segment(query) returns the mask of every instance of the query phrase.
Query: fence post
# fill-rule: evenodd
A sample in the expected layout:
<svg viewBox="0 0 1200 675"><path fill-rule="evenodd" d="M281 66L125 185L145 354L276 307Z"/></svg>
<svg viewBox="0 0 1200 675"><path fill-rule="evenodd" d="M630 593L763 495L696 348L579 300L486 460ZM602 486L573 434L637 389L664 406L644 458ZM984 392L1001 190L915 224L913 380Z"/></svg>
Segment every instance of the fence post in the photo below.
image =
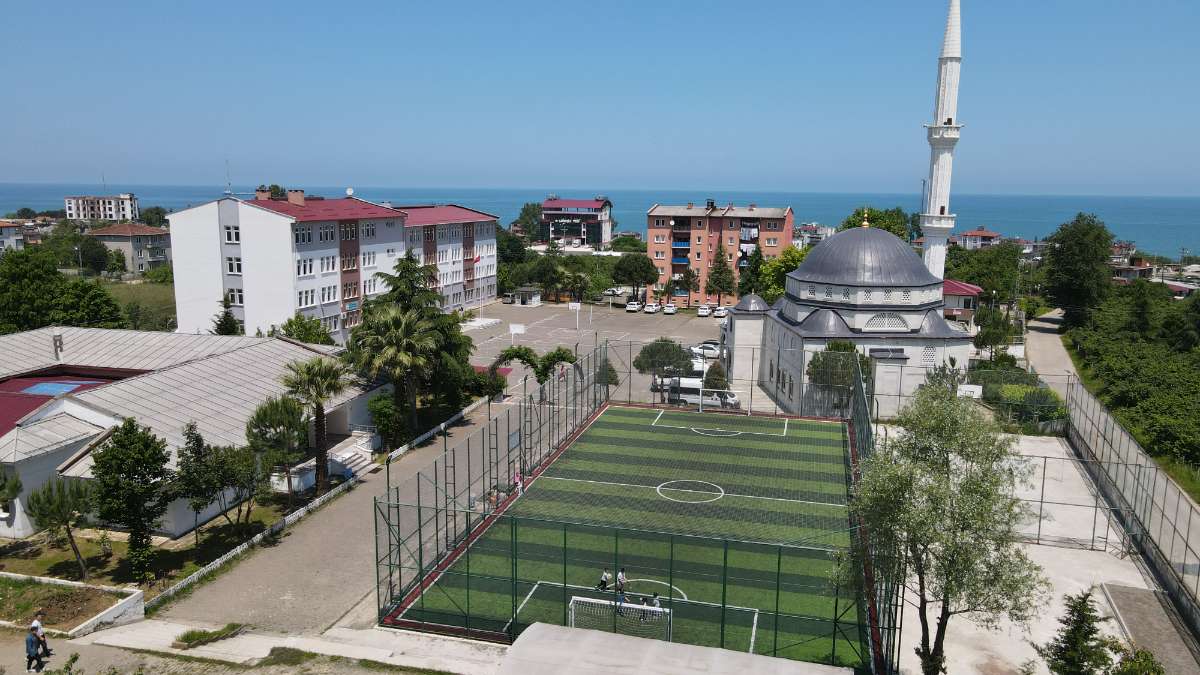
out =
<svg viewBox="0 0 1200 675"><path fill-rule="evenodd" d="M672 612L671 617L672 624L677 617L673 603L673 593L674 589L673 582L674 558L674 543L675 537L672 533L669 538L668 573L668 597L667 608ZM671 641L673 641L673 627L671 633Z"/></svg>
<svg viewBox="0 0 1200 675"><path fill-rule="evenodd" d="M836 655L836 649L838 632L837 628L839 616L840 584L835 584L835 599L832 625L832 645L830 665L837 664Z"/></svg>
<svg viewBox="0 0 1200 675"><path fill-rule="evenodd" d="M725 644L726 614L727 589L728 559L729 539L723 539L723 559L721 589L721 611L720 634L720 641L719 646L724 648Z"/></svg>
<svg viewBox="0 0 1200 675"><path fill-rule="evenodd" d="M1041 490L1039 502L1039 515L1037 535L1037 543L1041 544L1040 537L1042 526L1044 507L1046 475L1048 458L1044 456L1043 459L1043 468L1041 486Z"/></svg>
<svg viewBox="0 0 1200 675"><path fill-rule="evenodd" d="M775 603L773 641L772 650L772 656L777 656L778 641L779 633L779 625L781 621L780 612L781 579L782 559L782 552L783 548L781 545L777 547L777 565L775 585Z"/></svg>
<svg viewBox="0 0 1200 675"><path fill-rule="evenodd" d="M417 492L417 550L418 560L417 587L420 600L420 621L423 625L425 616L424 610L425 608L423 587L425 582L424 573L424 566L423 555L424 551L423 528L422 506L421 491L421 473L416 474Z"/></svg>
<svg viewBox="0 0 1200 675"><path fill-rule="evenodd" d="M563 566L562 591L563 624L565 627L568 623L567 616L568 609L567 590L567 549L568 545L567 536L567 524L564 520L563 525L563 546L562 550Z"/></svg>
<svg viewBox="0 0 1200 675"><path fill-rule="evenodd" d="M613 528L614 540L614 565L613 570L615 581L620 573L619 558L619 529ZM620 605L616 604L617 600L614 594L614 607L617 611L613 612L612 632L616 634L616 618L617 612L621 610Z"/></svg>
<svg viewBox="0 0 1200 675"><path fill-rule="evenodd" d="M517 577L518 573L517 560L517 520L509 515L511 544L510 545L511 571L511 598L512 620L510 623L510 638L515 638L516 626L518 618L517 587Z"/></svg>

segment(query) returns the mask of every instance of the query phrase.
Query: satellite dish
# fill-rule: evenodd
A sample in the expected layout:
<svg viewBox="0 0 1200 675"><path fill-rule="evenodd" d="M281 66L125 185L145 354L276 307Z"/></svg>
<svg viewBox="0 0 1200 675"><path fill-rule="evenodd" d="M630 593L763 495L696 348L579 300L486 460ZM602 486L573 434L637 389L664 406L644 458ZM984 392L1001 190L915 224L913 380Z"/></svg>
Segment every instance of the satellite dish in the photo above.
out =
<svg viewBox="0 0 1200 675"><path fill-rule="evenodd" d="M353 196L355 190L351 187L347 187L349 188L346 188L345 193L348 197Z"/></svg>

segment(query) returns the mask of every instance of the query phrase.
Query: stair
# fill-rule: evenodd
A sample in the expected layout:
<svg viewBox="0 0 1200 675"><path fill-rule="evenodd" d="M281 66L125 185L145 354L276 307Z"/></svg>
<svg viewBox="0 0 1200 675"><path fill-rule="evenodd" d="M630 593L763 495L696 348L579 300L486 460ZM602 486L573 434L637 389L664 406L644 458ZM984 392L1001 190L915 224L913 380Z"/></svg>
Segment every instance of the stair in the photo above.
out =
<svg viewBox="0 0 1200 675"><path fill-rule="evenodd" d="M330 456L347 468L359 477L382 468L372 458L372 442L373 434L369 432L353 431L351 436L330 451Z"/></svg>

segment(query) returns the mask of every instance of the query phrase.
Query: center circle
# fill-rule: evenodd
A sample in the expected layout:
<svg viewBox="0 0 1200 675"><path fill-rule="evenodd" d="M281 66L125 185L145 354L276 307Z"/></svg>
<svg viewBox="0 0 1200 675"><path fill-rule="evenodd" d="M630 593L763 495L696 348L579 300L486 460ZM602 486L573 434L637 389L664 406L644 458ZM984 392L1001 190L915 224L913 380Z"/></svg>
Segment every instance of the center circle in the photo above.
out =
<svg viewBox="0 0 1200 675"><path fill-rule="evenodd" d="M706 481L694 480L675 480L662 483L655 488L659 496L670 501L682 503L706 503L715 501L725 496L725 492L720 486ZM678 498L664 494L664 490L674 492L683 498Z"/></svg>

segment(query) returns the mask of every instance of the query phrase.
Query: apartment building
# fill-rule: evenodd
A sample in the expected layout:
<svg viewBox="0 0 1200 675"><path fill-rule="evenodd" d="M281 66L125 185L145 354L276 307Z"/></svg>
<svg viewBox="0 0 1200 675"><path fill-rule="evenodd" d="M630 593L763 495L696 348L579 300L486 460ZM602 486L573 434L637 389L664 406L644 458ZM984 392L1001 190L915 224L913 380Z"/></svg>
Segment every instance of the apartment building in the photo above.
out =
<svg viewBox="0 0 1200 675"><path fill-rule="evenodd" d="M692 304L717 301L717 296L705 293L705 285L719 243L724 247L727 263L733 268L736 278L740 270L749 264L749 257L757 246L767 260L776 257L792 243L794 234L794 215L791 207L760 207L754 204L742 207L731 204L719 207L711 198L705 205L667 206L655 204L647 213L647 252L659 271L659 281L654 287L655 298L663 302L670 300ZM685 269L691 268L699 277L699 291L677 289L673 298L659 297L667 279L679 279Z"/></svg>
<svg viewBox="0 0 1200 675"><path fill-rule="evenodd" d="M305 195L303 190L288 190L285 199L272 199L265 189L249 200L227 197L168 215L174 248L175 290L179 332L208 332L223 296L229 298L233 313L248 334L265 333L297 313L320 319L336 342L344 344L350 329L361 321L362 302L387 290L375 274L391 271L397 259L411 249L424 261L437 262L444 307L454 310L466 306L468 285L472 302L486 302L495 296L495 217L458 206L412 207L414 218L405 210L352 197L329 199ZM490 297L482 295L490 287Z"/></svg>
<svg viewBox="0 0 1200 675"><path fill-rule="evenodd" d="M542 204L541 218L536 240L540 242L556 241L565 246L588 245L601 250L610 246L613 235L611 215L612 203L606 197L598 196L593 199L563 199L551 194Z"/></svg>
<svg viewBox="0 0 1200 675"><path fill-rule="evenodd" d="M798 248L805 248L810 246L814 246L824 240L834 235L836 231L833 227L820 225L819 223L804 223L795 227L795 236L792 244Z"/></svg>
<svg viewBox="0 0 1200 675"><path fill-rule="evenodd" d="M494 301L496 297L496 232L498 216L452 204L441 205L398 206L406 215L407 246L422 263L438 266L437 282L443 301L443 308L447 311L471 309Z"/></svg>
<svg viewBox="0 0 1200 675"><path fill-rule="evenodd" d="M108 249L120 251L124 256L127 271L141 274L152 268L168 264L171 260L171 246L170 233L167 229L148 226L137 223L121 223L104 227L91 229L87 234L103 243Z"/></svg>
<svg viewBox="0 0 1200 675"><path fill-rule="evenodd" d="M24 226L22 222L13 220L0 220L0 252L8 250L19 250L23 249L25 245Z"/></svg>
<svg viewBox="0 0 1200 675"><path fill-rule="evenodd" d="M965 232L952 238L953 243L967 250L978 250L1002 243L1003 239L1002 235L996 232L991 231L983 227L979 227Z"/></svg>
<svg viewBox="0 0 1200 675"><path fill-rule="evenodd" d="M141 217L137 197L131 193L122 193L117 195L101 196L69 196L64 198L64 207L67 219L74 220L129 221L136 221Z"/></svg>

